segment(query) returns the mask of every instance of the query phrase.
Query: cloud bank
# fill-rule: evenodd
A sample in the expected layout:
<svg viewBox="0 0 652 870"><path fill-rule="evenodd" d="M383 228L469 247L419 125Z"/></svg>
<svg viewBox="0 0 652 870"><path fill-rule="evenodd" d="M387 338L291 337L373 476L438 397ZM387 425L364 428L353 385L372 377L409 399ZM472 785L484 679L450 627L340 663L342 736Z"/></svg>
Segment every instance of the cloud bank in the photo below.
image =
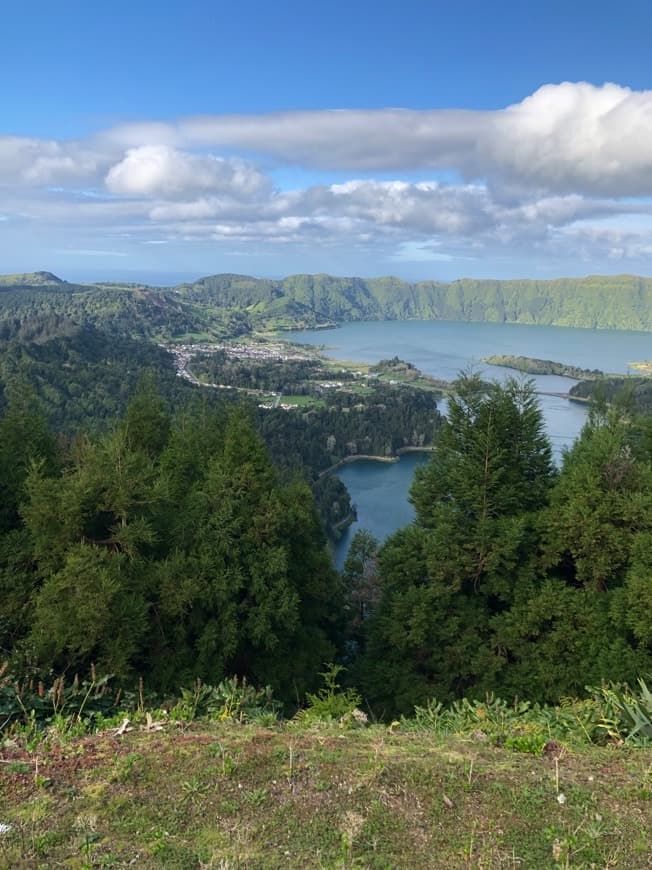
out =
<svg viewBox="0 0 652 870"><path fill-rule="evenodd" d="M5 226L15 220L70 227L96 227L98 237L131 236L150 242L269 245L346 245L384 252L388 258L412 250L433 250L435 260L442 245L463 255L482 256L484 251L535 251L572 257L573 246L588 260L594 252L618 259L647 256L652 247L652 91L633 91L622 86L567 83L544 86L521 102L496 111L387 109L299 111L253 116L205 116L118 125L83 141L59 141L0 135L0 212ZM278 171L298 170L320 180L288 189L274 182Z"/></svg>
<svg viewBox="0 0 652 870"><path fill-rule="evenodd" d="M554 191L622 196L652 194L652 91L635 91L613 84L568 83L545 85L520 103L495 111L461 111L447 110L413 111L403 109L307 111L251 116L202 117L182 119L175 124L128 124L107 132L106 141L119 146L160 142L178 147L208 147L229 148L272 157L282 162L324 169L364 172L446 169L458 171L465 179L486 178Z"/></svg>

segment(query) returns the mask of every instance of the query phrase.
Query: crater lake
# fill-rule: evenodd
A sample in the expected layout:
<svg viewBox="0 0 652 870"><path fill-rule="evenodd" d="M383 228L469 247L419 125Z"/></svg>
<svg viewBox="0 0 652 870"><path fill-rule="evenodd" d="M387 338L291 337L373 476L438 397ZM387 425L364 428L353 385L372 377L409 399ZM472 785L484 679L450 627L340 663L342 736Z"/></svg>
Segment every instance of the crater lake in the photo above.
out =
<svg viewBox="0 0 652 870"><path fill-rule="evenodd" d="M486 378L501 382L515 371L482 363L483 358L495 355L529 356L614 374L628 374L630 363L652 358L652 333L618 330L598 330L516 324L434 321L367 321L346 323L337 329L282 332L281 337L289 341L321 347L330 359L371 363L396 356L412 363L425 373L449 381L471 366ZM338 544L335 555L336 565L342 566L352 535L360 528L368 528L379 541L413 519L413 512L407 497L416 465L428 460L428 454L405 454L397 463L389 464L364 460L346 465L336 472L347 486L359 517ZM569 446L578 435L586 419L586 405L555 396L540 395L540 401L553 451L558 461L564 447ZM545 393L566 393L576 381L562 376L533 376L537 389ZM437 403L442 413L446 413L445 400Z"/></svg>

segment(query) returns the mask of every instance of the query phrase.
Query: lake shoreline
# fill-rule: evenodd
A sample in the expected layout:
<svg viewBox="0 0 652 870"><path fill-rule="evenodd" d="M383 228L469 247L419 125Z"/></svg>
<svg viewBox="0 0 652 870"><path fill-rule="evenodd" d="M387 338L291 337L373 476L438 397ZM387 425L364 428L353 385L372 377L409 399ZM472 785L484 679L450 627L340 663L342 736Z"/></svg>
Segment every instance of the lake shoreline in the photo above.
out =
<svg viewBox="0 0 652 870"><path fill-rule="evenodd" d="M377 321L344 324L334 332L301 331L278 337L310 346L321 345L320 352L335 364L354 359L368 366L376 365L380 359L397 358L408 361L425 374L451 382L469 367L474 367L483 378L503 383L514 371L481 363L480 358L499 355L522 356L543 360L560 359L577 368L627 374L630 361L651 359L649 334L629 331L591 330L511 324ZM409 492L413 476L412 465L415 460L429 461L429 456L408 451L402 463L396 461L396 456L369 457L369 462L357 462L357 455L329 470L341 477L357 509L358 519L344 535L336 553L337 565L342 564L350 540L359 528L367 528L380 541L411 521L413 515L409 508ZM555 463L560 466L564 448L569 449L586 423L588 403L568 393L574 379L555 375L534 375L538 402L544 416L545 432L551 443ZM436 398L438 409L446 415L446 399Z"/></svg>
<svg viewBox="0 0 652 870"><path fill-rule="evenodd" d="M399 462L402 455L417 452L427 453L435 451L435 445L419 447L417 446L408 446L397 449L395 455L391 456L383 456L368 454L353 454L343 458L333 465L319 473L319 478L335 472L346 465L361 460L393 464Z"/></svg>

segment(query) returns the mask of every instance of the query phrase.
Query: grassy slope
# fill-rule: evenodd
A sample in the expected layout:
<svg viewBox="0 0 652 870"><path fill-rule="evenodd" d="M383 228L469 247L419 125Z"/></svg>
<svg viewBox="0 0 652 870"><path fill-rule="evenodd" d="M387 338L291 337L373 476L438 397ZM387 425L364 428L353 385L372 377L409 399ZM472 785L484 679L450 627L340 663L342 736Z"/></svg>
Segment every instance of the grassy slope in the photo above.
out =
<svg viewBox="0 0 652 870"><path fill-rule="evenodd" d="M13 828L0 836L0 867L68 866L209 867L445 867L650 867L652 835L652 750L584 747L538 757L494 747L479 735L468 739L395 731L379 726L348 732L329 725L312 731L290 725L266 727L197 723L184 729L168 726L161 732L134 731L118 738L111 732L40 746L31 753L12 745L2 749L0 769L0 822Z"/></svg>

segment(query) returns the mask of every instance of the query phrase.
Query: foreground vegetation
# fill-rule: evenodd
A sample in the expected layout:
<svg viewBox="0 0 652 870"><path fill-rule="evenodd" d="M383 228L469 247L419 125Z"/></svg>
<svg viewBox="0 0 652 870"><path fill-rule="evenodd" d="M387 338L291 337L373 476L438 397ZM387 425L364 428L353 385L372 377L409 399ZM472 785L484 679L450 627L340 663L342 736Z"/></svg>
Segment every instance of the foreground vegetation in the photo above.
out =
<svg viewBox="0 0 652 870"><path fill-rule="evenodd" d="M378 726L344 735L336 726L303 732L289 728L204 724L154 733L135 731L117 739L108 733L50 743L49 749L30 753L17 747L3 750L0 784L1 823L7 832L0 835L0 866L143 867L189 868L360 867L388 868L593 867L648 868L652 827L650 808L652 751L586 748L536 757L495 746L481 739L420 733L403 734Z"/></svg>
<svg viewBox="0 0 652 870"><path fill-rule="evenodd" d="M86 670L92 662L123 679L136 672L160 689L220 672L234 672L270 684L285 698L303 692L322 660L333 657L341 609L339 579L332 568L311 491L301 478L282 479L244 408L211 413L200 403L173 419L149 382L145 382L116 429L98 438L55 442L35 409L18 400L0 422L0 594L4 603L0 620L0 647L16 666L30 672Z"/></svg>
<svg viewBox="0 0 652 870"><path fill-rule="evenodd" d="M26 295L7 284L4 312L32 304L34 316L3 317L0 333L0 866L73 865L208 866L648 866L652 709L652 421L630 404L595 402L580 438L556 469L532 382L484 383L474 374L461 375L448 402L448 422L442 425L430 383L397 357L369 368L365 385L343 372L344 388L307 396L321 378L313 363L297 362L277 370L216 355L197 366L199 375L234 381L234 391L290 388L313 406L290 411L262 410L173 374L166 351L149 340L202 327L194 317L209 296L216 309L224 292L253 307L234 316L243 331L270 312L255 299L260 283L227 275L180 289L171 297L132 287L73 288L45 273ZM337 525L350 511L334 478L319 472L342 457L367 451L389 456L402 446L428 444L437 437L436 448L411 489L416 520L380 545L365 531L355 536L341 575L332 568L319 515ZM297 293L331 286L321 279L291 284ZM265 289L278 314L284 304L273 281ZM137 378L138 369L149 364L164 376ZM317 671L328 660L324 687L318 689ZM47 306L59 295L66 301L60 313Z"/></svg>
<svg viewBox="0 0 652 870"><path fill-rule="evenodd" d="M411 497L417 511L414 523L391 536L379 550L369 540L354 541L344 578L357 604L358 621L351 627L356 685L385 717L405 713L434 695L446 702L461 697L482 697L487 691L545 702L583 695L585 686L606 679L634 682L652 673L651 593L652 466L650 418L634 420L613 408L594 406L579 440L564 454L561 470L554 468L533 386L512 381L486 388L474 376L461 378L448 404L448 420L429 463L416 471Z"/></svg>
<svg viewBox="0 0 652 870"><path fill-rule="evenodd" d="M503 386L483 384L477 376L462 376L448 404L448 418L429 464L417 473L412 493L417 518L379 547L367 533L355 536L342 576L332 569L311 489L292 471L292 452L301 448L301 433L314 433L305 446L340 441L339 421L354 421L358 411L326 410L330 433L326 438L319 415L284 414L266 440L287 456L284 472L274 464L246 409L189 404L182 413L171 414L150 380L142 383L122 420L102 436L55 439L25 394L16 394L0 424L0 596L0 644L14 674L81 673L93 664L125 681L138 675L159 691L232 673L272 687L286 709L300 705L324 659L340 661L376 716L388 720L436 697L446 702L493 693L551 704L607 679L634 684L652 673L651 586L652 494L652 432L649 418L635 421L613 409L595 407L580 438L556 470L532 384L508 381ZM387 400L360 418L372 422L402 411ZM338 503L336 492L324 484L322 513ZM431 393L418 391L427 404Z"/></svg>
<svg viewBox="0 0 652 870"><path fill-rule="evenodd" d="M214 688L198 684L164 709L149 709L140 691L117 704L103 679L64 689L60 683L34 694L40 715L26 713L31 701L25 688L0 686L0 707L20 696L24 708L0 740L0 867L38 866L245 867L610 867L648 867L652 834L652 752L626 712L633 706L652 715L652 698L603 687L589 700L552 708L495 700L458 703L449 708L433 703L390 725L368 725L352 691L339 691L336 667L325 671L326 684L291 721L278 722L270 695L231 679Z"/></svg>

